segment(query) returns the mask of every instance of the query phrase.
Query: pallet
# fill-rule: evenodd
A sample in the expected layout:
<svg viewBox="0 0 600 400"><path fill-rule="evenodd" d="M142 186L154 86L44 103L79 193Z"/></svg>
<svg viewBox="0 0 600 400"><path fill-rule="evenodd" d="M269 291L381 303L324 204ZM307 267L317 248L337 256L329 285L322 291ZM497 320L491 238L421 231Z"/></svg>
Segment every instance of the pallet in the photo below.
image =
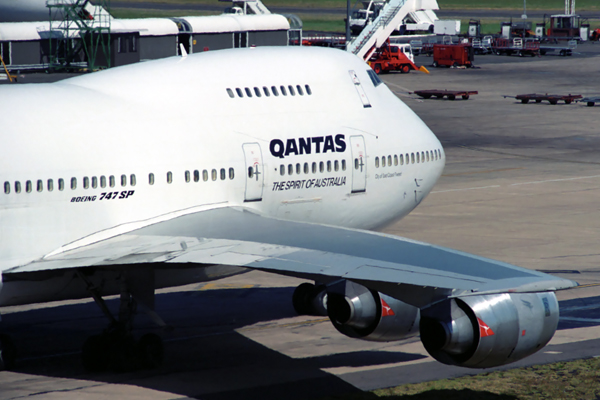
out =
<svg viewBox="0 0 600 400"><path fill-rule="evenodd" d="M537 104L545 100L546 101L553 105L557 104L560 101L564 101L565 104L569 104L576 100L583 98L581 95L574 95L570 94L566 95L532 94L522 94L514 97L516 100L520 100L522 104L526 104L530 101L535 101ZM507 97L511 97L513 96L504 96Z"/></svg>
<svg viewBox="0 0 600 400"><path fill-rule="evenodd" d="M416 94L421 97L427 99L434 97L441 99L445 97L450 100L454 100L459 96L465 100L469 99L469 96L478 94L478 91L462 91L444 90L440 90L435 89L431 90L418 90L410 93Z"/></svg>
<svg viewBox="0 0 600 400"><path fill-rule="evenodd" d="M600 103L600 96L587 96L589 97L582 98L579 100L577 101L585 103L590 107L593 107L596 103Z"/></svg>

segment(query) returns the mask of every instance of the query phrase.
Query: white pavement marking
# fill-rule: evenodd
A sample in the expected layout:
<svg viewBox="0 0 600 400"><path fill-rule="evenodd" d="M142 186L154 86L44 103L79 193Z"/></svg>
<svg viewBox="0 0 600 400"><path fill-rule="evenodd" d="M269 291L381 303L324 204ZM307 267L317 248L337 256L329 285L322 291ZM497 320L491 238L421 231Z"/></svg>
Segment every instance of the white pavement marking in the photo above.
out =
<svg viewBox="0 0 600 400"><path fill-rule="evenodd" d="M587 176L568 178L559 179L545 180L528 182L518 183L511 184L510 186L512 186L534 184L553 182L570 181L576 180L587 179L600 178L600 175L596 175L592 176Z"/></svg>
<svg viewBox="0 0 600 400"><path fill-rule="evenodd" d="M496 188L501 186L499 185L490 185L492 186L476 187L467 188L457 189L453 189L437 191L432 191L431 194L436 193L441 193L452 192L470 190L475 190L491 188Z"/></svg>

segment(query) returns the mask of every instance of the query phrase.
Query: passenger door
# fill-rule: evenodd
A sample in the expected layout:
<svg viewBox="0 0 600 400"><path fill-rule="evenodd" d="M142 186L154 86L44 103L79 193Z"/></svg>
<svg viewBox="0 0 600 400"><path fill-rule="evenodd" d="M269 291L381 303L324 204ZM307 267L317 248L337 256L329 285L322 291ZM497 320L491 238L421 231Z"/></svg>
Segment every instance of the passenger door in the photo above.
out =
<svg viewBox="0 0 600 400"><path fill-rule="evenodd" d="M366 192L366 153L364 140L364 136L351 136L350 139L352 151L351 150L352 158L352 193Z"/></svg>
<svg viewBox="0 0 600 400"><path fill-rule="evenodd" d="M245 202L256 201L261 201L262 199L264 176L264 171L261 151L259 143L248 143L243 144L243 148L245 159L245 164L246 168L244 174L246 178L245 197Z"/></svg>

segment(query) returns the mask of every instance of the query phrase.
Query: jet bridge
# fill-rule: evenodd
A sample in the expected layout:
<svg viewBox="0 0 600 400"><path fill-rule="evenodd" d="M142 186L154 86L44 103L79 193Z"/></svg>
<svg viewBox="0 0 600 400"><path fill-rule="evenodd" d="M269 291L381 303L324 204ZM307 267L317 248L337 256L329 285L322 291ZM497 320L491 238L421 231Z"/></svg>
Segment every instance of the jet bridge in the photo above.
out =
<svg viewBox="0 0 600 400"><path fill-rule="evenodd" d="M439 9L436 0L389 0L377 18L370 24L366 26L358 36L348 43L346 50L362 58L368 60L375 50L383 45L395 29L396 31L405 18L415 14L418 10L426 10Z"/></svg>

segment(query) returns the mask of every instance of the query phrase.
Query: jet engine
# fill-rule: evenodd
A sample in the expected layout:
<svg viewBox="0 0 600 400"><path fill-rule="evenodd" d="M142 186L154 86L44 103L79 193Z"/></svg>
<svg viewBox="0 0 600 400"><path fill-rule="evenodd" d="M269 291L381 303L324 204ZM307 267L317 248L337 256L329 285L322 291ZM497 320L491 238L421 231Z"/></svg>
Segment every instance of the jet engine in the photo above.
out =
<svg viewBox="0 0 600 400"><path fill-rule="evenodd" d="M520 293L468 296L446 300L421 310L420 335L425 348L432 357L445 364L476 368L487 368L506 364L519 360L536 352L545 346L556 332L559 316L558 303L554 292Z"/></svg>
<svg viewBox="0 0 600 400"><path fill-rule="evenodd" d="M359 284L349 281L341 281L327 287L327 309L328 315L335 328L344 335L365 340L383 342L398 340L418 335L419 309L396 299L369 289Z"/></svg>

